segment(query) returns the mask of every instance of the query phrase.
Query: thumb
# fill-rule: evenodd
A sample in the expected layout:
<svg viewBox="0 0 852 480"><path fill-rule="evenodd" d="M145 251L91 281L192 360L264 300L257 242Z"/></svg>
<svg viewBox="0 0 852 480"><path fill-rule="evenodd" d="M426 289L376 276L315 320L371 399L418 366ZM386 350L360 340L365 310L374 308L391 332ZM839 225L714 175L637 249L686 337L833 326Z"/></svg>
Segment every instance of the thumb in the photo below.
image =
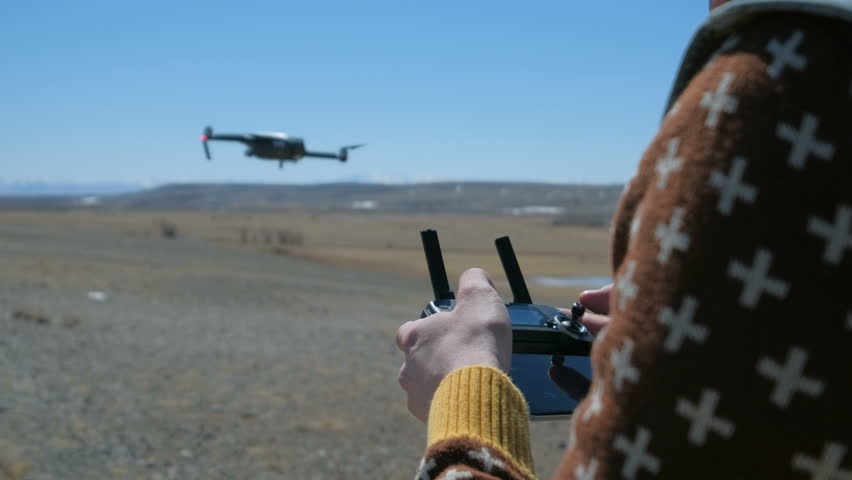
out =
<svg viewBox="0 0 852 480"><path fill-rule="evenodd" d="M463 272L460 277L458 292L456 296L456 300L457 308L468 303L503 303L499 294L496 290L492 281L489 277L486 271L479 268L472 268Z"/></svg>

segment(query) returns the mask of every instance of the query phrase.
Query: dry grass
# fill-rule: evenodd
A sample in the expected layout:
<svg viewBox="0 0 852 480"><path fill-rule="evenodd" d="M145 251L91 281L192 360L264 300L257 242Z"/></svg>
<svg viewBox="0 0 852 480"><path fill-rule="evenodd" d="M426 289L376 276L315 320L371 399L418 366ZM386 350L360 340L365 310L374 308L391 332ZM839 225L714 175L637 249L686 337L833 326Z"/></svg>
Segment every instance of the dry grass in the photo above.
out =
<svg viewBox="0 0 852 480"><path fill-rule="evenodd" d="M159 225L166 221L179 229L182 237L203 240L226 247L258 250L304 258L323 263L412 276L424 276L426 271L418 230L425 228L438 229L449 276L454 281L465 268L476 266L487 269L499 284L502 280L502 270L492 241L499 236L510 235L526 278L546 276L607 275L609 271L609 233L604 227L554 226L551 217L529 217L450 215L398 215L323 213L296 211L277 213L241 213L213 214L201 212L169 212L165 221L163 212L103 212L82 210L61 212L0 212L0 223L41 224L77 230L122 232L129 235L156 238L161 236ZM247 232L285 232L288 239L298 238L285 246L276 240L270 243L246 241ZM534 287L548 295L548 287Z"/></svg>
<svg viewBox="0 0 852 480"><path fill-rule="evenodd" d="M0 439L0 480L20 480L24 478L31 472L32 466L31 462L22 456L21 452L15 446Z"/></svg>
<svg viewBox="0 0 852 480"><path fill-rule="evenodd" d="M28 306L21 306L13 309L12 314L12 318L14 319L32 322L41 325L50 325L50 318L41 310L37 308Z"/></svg>
<svg viewBox="0 0 852 480"><path fill-rule="evenodd" d="M439 234L450 283L454 288L461 273L469 267L480 267L488 271L503 296L508 300L510 293L493 242L498 236L509 235L535 302L546 303L573 301L583 288L577 287L552 287L532 284L533 277L604 276L609 275L609 230L599 227L573 226L554 226L552 217L521 217L486 215L411 215L356 213L323 213L300 211L272 213L147 212L143 211L112 212L80 211L10 211L0 212L0 222L45 225L73 230L114 232L161 241L160 225L164 222L174 225L181 238L204 241L221 247L253 250L301 258L318 263L427 279L428 275L420 241L420 229L435 228ZM53 266L50 272L41 271L46 268L31 258L19 270L24 274L31 270L34 276L32 280L50 278L52 282L72 281L89 267L84 265ZM263 232L269 233L272 242L250 242L246 239ZM134 272L134 278L141 278L152 272ZM91 288L110 289L113 285L92 285ZM282 244L278 237L288 240Z"/></svg>
<svg viewBox="0 0 852 480"><path fill-rule="evenodd" d="M0 447L0 478L28 478L47 469L45 462L71 458L70 452L99 441L132 410L150 412L157 421L131 427L170 448L169 453L155 452L160 471L146 470L146 478L167 478L165 460L188 448L194 464L275 471L289 478L312 478L292 471L335 472L343 462L361 472L376 470L375 458L387 466L407 464L407 457L393 459L383 453L398 446L417 462L420 426L411 419L394 378L399 355L393 340L397 325L417 313L430 294L418 230L429 227L438 229L453 286L464 267L482 266L491 272L502 294L508 292L493 242L496 237L510 235L526 276L608 275L608 233L604 228L554 227L550 217L426 216L292 212L269 214L177 212L1 212L0 220L13 246L3 256L6 283L27 291L28 297L13 300L21 319L38 322L39 317L70 330L18 328L23 338L17 347L39 353L44 345L70 353L62 367L81 372L69 386L61 371L21 366L22 380L15 385L17 394L35 398L37 387L48 380L30 381L32 371L42 372L59 393L71 389L74 397L109 404L111 396L98 395L104 377L90 373L83 345L98 344L97 359L140 402L116 404L111 409L73 410L63 418L63 432L48 424L42 436L32 435L24 456ZM276 247L281 255L394 275L362 275L377 297L361 298L345 291L354 275L342 269L323 268L273 256ZM562 452L554 446L567 435L564 423L546 430L536 425L543 478ZM573 294L570 289L548 289L530 284L533 300L567 307ZM180 359L173 366L108 339L132 335L133 341ZM100 477L133 475L141 466L105 463ZM271 242L242 242L242 232L275 232ZM199 439L207 431L228 431L238 442ZM158 225L161 220L175 224L179 237L164 240ZM280 348L251 345L264 336L284 339ZM96 304L86 298L86 291L108 291L110 300ZM253 307L260 296L280 302L280 307ZM173 307L180 322L170 323L162 307ZM184 355L179 346L197 343L200 348ZM185 424L176 435L164 435L175 425ZM127 305L138 308L140 299L146 307L130 315ZM254 287L269 283L269 288L257 293ZM324 328L330 320L339 328ZM133 320L150 316L150 323ZM228 456L235 447L240 455Z"/></svg>
<svg viewBox="0 0 852 480"><path fill-rule="evenodd" d="M39 308L30 306L20 306L12 309L12 318L18 320L30 322L40 325L48 326L52 323L49 316ZM78 326L82 323L82 318L76 314L66 313L60 318L58 325L67 328L74 328Z"/></svg>
<svg viewBox="0 0 852 480"><path fill-rule="evenodd" d="M62 316L61 325L66 328L74 328L78 326L83 322L80 316L75 314L66 314Z"/></svg>

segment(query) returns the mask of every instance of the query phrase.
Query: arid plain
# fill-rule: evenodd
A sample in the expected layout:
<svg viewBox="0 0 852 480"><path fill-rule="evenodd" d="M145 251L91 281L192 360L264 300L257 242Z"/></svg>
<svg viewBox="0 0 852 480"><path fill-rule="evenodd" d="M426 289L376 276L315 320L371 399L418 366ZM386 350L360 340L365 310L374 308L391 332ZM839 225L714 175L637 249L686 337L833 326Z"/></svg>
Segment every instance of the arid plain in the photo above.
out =
<svg viewBox="0 0 852 480"><path fill-rule="evenodd" d="M400 323L416 317L431 293L418 231L422 228L437 228L453 286L463 269L477 265L489 271L507 302L511 298L492 242L499 236L510 235L535 302L568 306L586 286L556 287L536 283L538 277L608 276L609 235L606 228L558 225L548 216L397 214L292 210L279 212L115 211L76 209L54 210L4 210L0 218L0 479L116 478L143 479L412 478L425 445L425 427L408 414L396 377L402 358L393 338ZM542 478L548 478L565 447L569 426L566 420L532 424L537 471Z"/></svg>

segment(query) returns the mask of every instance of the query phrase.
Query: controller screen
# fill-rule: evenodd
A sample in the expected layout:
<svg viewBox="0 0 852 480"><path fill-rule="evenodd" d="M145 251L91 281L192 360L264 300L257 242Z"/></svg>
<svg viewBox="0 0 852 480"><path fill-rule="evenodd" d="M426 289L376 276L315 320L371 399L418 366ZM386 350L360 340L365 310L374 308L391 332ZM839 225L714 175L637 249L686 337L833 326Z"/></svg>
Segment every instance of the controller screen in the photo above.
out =
<svg viewBox="0 0 852 480"><path fill-rule="evenodd" d="M588 391L592 376L590 358L586 356L555 356L547 354L513 354L510 375L514 383L522 392L529 406L531 415L543 417L557 415L567 415L573 412L576 407Z"/></svg>
<svg viewBox="0 0 852 480"><path fill-rule="evenodd" d="M550 318L541 311L540 309L530 305L518 304L514 304L509 307L511 317L512 325L537 326L544 326Z"/></svg>

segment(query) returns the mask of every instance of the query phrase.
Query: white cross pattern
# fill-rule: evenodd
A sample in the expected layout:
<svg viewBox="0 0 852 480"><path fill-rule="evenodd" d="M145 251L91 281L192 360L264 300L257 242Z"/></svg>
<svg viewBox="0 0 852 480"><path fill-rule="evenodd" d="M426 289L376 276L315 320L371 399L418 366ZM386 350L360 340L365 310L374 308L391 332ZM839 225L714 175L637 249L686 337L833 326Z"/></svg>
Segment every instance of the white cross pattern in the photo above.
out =
<svg viewBox="0 0 852 480"><path fill-rule="evenodd" d="M728 267L728 275L733 278L744 282L743 290L739 299L740 304L747 308L753 309L757 305L762 294L766 292L780 299L785 298L789 290L789 284L779 279L773 278L768 275L772 260L772 253L766 249L759 248L756 253L754 263L751 270L743 264L735 260L731 261Z"/></svg>
<svg viewBox="0 0 852 480"><path fill-rule="evenodd" d="M473 473L469 471L459 471L456 469L452 469L447 471L445 475L442 477L442 480L456 480L473 478Z"/></svg>
<svg viewBox="0 0 852 480"><path fill-rule="evenodd" d="M635 273L637 261L632 260L627 263L625 268L625 272L617 279L615 288L618 292L618 307L620 310L624 310L628 299L634 300L638 294L638 286L634 283L632 278Z"/></svg>
<svg viewBox="0 0 852 480"><path fill-rule="evenodd" d="M679 207L674 209L669 225L662 224L658 224L655 233L655 237L660 243L660 250L657 256L657 262L662 263L667 262L673 249L685 251L688 249L690 242L690 236L679 231L685 212L684 208Z"/></svg>
<svg viewBox="0 0 852 480"><path fill-rule="evenodd" d="M845 205L841 205L838 209L835 216L835 223L831 224L817 217L810 216L807 229L809 233L822 237L827 241L826 247L823 256L823 260L833 265L838 265L841 261L847 248L852 248L852 207Z"/></svg>
<svg viewBox="0 0 852 480"><path fill-rule="evenodd" d="M501 469L505 469L505 464L500 460L491 456L491 455L487 448L483 447L480 451L472 450L468 451L468 456L472 459L481 461L483 463L485 472L490 474L495 466Z"/></svg>
<svg viewBox="0 0 852 480"><path fill-rule="evenodd" d="M629 235L629 243L633 241L638 233L641 226L641 215L642 205L640 204L634 213L633 218L630 224Z"/></svg>
<svg viewBox="0 0 852 480"><path fill-rule="evenodd" d="M727 90L735 76L733 73L725 72L715 92L704 92L700 105L708 109L708 113L705 122L705 126L712 128L716 126L719 118L720 112L735 113L739 102L735 96L727 94Z"/></svg>
<svg viewBox="0 0 852 480"><path fill-rule="evenodd" d="M627 195L630 191L632 187L633 182L635 181L636 177L634 176L627 182L625 184L622 191L621 196L623 196Z"/></svg>
<svg viewBox="0 0 852 480"><path fill-rule="evenodd" d="M663 345L665 350L669 352L677 352L682 345L685 338L689 338L700 344L704 343L708 335L708 330L706 327L692 323L696 311L699 303L695 297L687 296L683 299L679 312L674 312L670 307L665 307L661 312L658 318L659 322L669 327L669 333Z"/></svg>
<svg viewBox="0 0 852 480"><path fill-rule="evenodd" d="M757 195L757 188L742 181L747 162L745 158L736 156L727 175L719 170L712 170L710 178L710 184L720 190L720 197L717 206L717 210L721 213L726 216L730 214L737 199L741 199L749 204L754 203Z"/></svg>
<svg viewBox="0 0 852 480"><path fill-rule="evenodd" d="M696 406L683 398L679 398L676 407L676 413L681 416L691 420L688 436L690 442L698 446L704 446L708 431L714 431L726 438L730 438L734 431L734 425L731 421L716 417L714 417L715 410L718 404L720 397L719 392L711 389L704 389L701 395L700 404Z"/></svg>
<svg viewBox="0 0 852 480"><path fill-rule="evenodd" d="M597 472L598 464L597 459L591 459L587 465L578 465L575 470L575 474L576 480L594 480Z"/></svg>
<svg viewBox="0 0 852 480"><path fill-rule="evenodd" d="M643 427L639 427L637 433L635 443L631 443L625 436L620 434L616 436L614 443L614 449L624 453L626 457L625 462L622 467L621 473L622 477L632 480L641 469L645 469L654 474L660 473L660 462L658 458L645 451L651 438L650 432Z"/></svg>
<svg viewBox="0 0 852 480"><path fill-rule="evenodd" d="M424 458L422 458L418 470L415 480L432 480L428 473L432 469L436 466L436 462L434 459L430 459L427 463Z"/></svg>
<svg viewBox="0 0 852 480"><path fill-rule="evenodd" d="M843 444L827 442L823 448L821 459L817 460L816 458L807 456L803 453L795 453L792 459L792 465L794 469L806 471L811 474L811 480L852 480L852 470L843 470L840 468L848 448Z"/></svg>
<svg viewBox="0 0 852 480"><path fill-rule="evenodd" d="M778 40L774 38L767 44L766 49L773 57L773 61L767 68L767 72L770 77L777 79L783 72L786 67L789 66L798 71L804 71L807 65L807 57L797 54L796 50L800 45L804 37L803 32L796 30L786 42L782 44Z"/></svg>
<svg viewBox="0 0 852 480"><path fill-rule="evenodd" d="M719 56L729 51L739 44L740 38L738 35L730 35L720 47L713 55L708 61L705 68L709 67Z"/></svg>
<svg viewBox="0 0 852 480"><path fill-rule="evenodd" d="M804 168L809 156L813 155L825 161L830 161L834 155L835 147L833 144L819 140L816 136L820 121L816 116L810 113L805 113L799 130L787 123L779 122L776 131L776 136L781 139L791 143L792 148L788 157L788 164L795 169L800 169Z"/></svg>
<svg viewBox="0 0 852 480"><path fill-rule="evenodd" d="M680 102L675 102L669 110L666 115L666 118L670 118L678 113L681 107L681 106Z"/></svg>
<svg viewBox="0 0 852 480"><path fill-rule="evenodd" d="M609 329L607 325L606 327L604 327L600 330L595 338L595 342L599 344L601 344L606 336L607 333Z"/></svg>
<svg viewBox="0 0 852 480"><path fill-rule="evenodd" d="M784 366L767 357L762 357L757 363L757 372L765 377L775 381L775 386L770 398L772 403L783 409L788 408L794 394L800 391L814 397L821 395L824 385L822 381L812 378L804 377L803 372L808 356L807 350L797 347L791 347L788 351Z"/></svg>
<svg viewBox="0 0 852 480"><path fill-rule="evenodd" d="M602 402L603 384L599 383L592 391L590 397L591 398L590 402L591 402L584 412L582 418L584 422L589 420L593 415L599 414L602 410Z"/></svg>
<svg viewBox="0 0 852 480"><path fill-rule="evenodd" d="M658 174L658 178L657 185L659 189L665 188L667 183L668 175L672 172L679 170L683 162L683 158L676 156L680 143L680 138L672 138L668 144L666 155L660 158L656 164L655 170Z"/></svg>
<svg viewBox="0 0 852 480"><path fill-rule="evenodd" d="M572 421L569 430L569 435L567 447L569 450L573 448L576 444L577 439L576 432L576 423Z"/></svg>
<svg viewBox="0 0 852 480"><path fill-rule="evenodd" d="M639 382L640 373L638 369L629 362L632 355L634 344L630 338L625 338L621 350L613 350L610 354L610 362L613 367L613 381L616 391L620 391L623 386L625 379L635 383Z"/></svg>

